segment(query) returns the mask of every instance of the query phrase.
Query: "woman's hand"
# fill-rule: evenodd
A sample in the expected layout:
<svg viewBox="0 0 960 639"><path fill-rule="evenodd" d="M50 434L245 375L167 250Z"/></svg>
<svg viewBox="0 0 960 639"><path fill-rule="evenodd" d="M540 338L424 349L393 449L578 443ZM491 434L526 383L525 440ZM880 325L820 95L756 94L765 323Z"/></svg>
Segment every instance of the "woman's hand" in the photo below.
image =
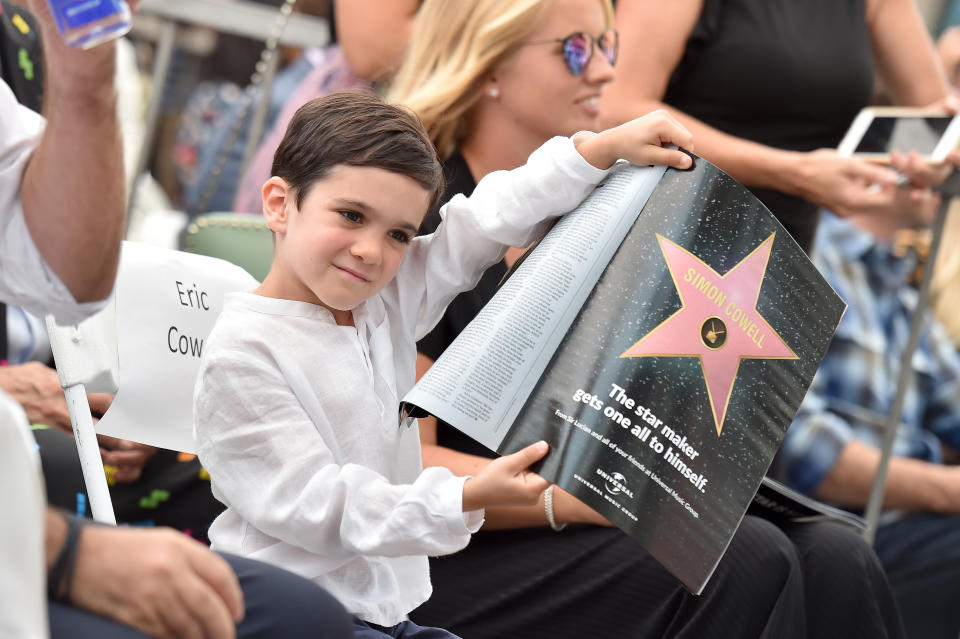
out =
<svg viewBox="0 0 960 639"><path fill-rule="evenodd" d="M891 203L891 188L897 186L898 174L889 168L869 163L857 158L840 156L834 149L821 149L812 152L793 154L793 169L783 175L784 179L789 187L789 191L813 203L827 208L842 216L864 213L874 210L885 210Z"/></svg>
<svg viewBox="0 0 960 639"><path fill-rule="evenodd" d="M960 165L960 153L954 151L947 156L944 162L935 164L928 161L915 151L905 154L895 151L891 153L891 166L900 173L908 184L915 189L928 189L942 183L956 166Z"/></svg>

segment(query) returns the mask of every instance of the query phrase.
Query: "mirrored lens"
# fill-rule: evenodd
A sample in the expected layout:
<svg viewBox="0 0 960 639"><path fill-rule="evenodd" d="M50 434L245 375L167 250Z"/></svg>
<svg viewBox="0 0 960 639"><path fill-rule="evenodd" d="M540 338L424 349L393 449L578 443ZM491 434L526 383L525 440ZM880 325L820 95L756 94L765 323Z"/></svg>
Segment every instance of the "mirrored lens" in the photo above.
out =
<svg viewBox="0 0 960 639"><path fill-rule="evenodd" d="M597 44L600 50L611 66L615 65L618 53L618 34L615 30L611 29L602 33Z"/></svg>
<svg viewBox="0 0 960 639"><path fill-rule="evenodd" d="M592 44L588 35L580 33L570 35L563 40L563 56L571 73L576 76L580 75L588 63L590 59L592 51Z"/></svg>

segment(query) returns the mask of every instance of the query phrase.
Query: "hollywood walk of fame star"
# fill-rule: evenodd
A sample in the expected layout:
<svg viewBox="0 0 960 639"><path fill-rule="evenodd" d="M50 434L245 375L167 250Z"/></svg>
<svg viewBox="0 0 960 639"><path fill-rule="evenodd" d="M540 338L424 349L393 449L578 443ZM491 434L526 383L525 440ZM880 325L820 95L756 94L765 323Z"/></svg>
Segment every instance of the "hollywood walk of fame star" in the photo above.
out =
<svg viewBox="0 0 960 639"><path fill-rule="evenodd" d="M718 436L721 432L740 363L744 359L797 359L796 355L756 309L757 302L775 235L771 235L735 266L722 275L687 250L658 234L657 238L681 302L682 307L637 342L619 357L697 357L701 364Z"/></svg>

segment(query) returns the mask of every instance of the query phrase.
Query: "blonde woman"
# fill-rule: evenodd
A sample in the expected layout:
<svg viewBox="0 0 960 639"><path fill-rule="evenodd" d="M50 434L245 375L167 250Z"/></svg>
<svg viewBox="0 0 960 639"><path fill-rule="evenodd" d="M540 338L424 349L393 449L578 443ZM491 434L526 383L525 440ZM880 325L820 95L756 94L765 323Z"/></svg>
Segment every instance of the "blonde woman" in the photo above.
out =
<svg viewBox="0 0 960 639"><path fill-rule="evenodd" d="M470 639L501 637L751 637L902 637L897 611L875 557L858 536L825 524L795 526L782 530L762 519L747 516L702 596L694 597L635 542L573 496L552 487L552 530L542 498L536 507L487 509L485 525L464 551L431 561L434 596L410 616L418 623L441 626ZM613 78L619 43L612 26L612 9L607 0L427 0L421 7L407 56L387 97L412 108L424 122L444 161L448 196L471 192L476 182L491 171L516 167L547 138L597 128L599 97ZM474 474L490 461L490 452L446 424L420 420L424 466L445 466L459 474ZM422 373L489 298L513 256L489 269L474 291L458 296L435 331L418 344ZM421 231L431 232L440 219L434 212Z"/></svg>

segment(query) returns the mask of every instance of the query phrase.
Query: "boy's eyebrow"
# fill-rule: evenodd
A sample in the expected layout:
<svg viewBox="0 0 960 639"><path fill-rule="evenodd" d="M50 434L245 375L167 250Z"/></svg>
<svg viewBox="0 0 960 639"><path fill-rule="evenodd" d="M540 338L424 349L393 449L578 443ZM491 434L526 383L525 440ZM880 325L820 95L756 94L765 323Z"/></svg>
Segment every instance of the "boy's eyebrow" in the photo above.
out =
<svg viewBox="0 0 960 639"><path fill-rule="evenodd" d="M400 229L408 231L412 235L417 235L420 228L409 223L401 223L399 226Z"/></svg>
<svg viewBox="0 0 960 639"><path fill-rule="evenodd" d="M363 201L339 197L335 199L337 204L343 206L356 209L362 212L370 212L374 209Z"/></svg>
<svg viewBox="0 0 960 639"><path fill-rule="evenodd" d="M337 205L355 209L364 213L371 213L376 211L363 201L346 198L339 198L335 198ZM400 229L408 231L415 236L419 230L419 227L410 223L402 222L397 225Z"/></svg>

